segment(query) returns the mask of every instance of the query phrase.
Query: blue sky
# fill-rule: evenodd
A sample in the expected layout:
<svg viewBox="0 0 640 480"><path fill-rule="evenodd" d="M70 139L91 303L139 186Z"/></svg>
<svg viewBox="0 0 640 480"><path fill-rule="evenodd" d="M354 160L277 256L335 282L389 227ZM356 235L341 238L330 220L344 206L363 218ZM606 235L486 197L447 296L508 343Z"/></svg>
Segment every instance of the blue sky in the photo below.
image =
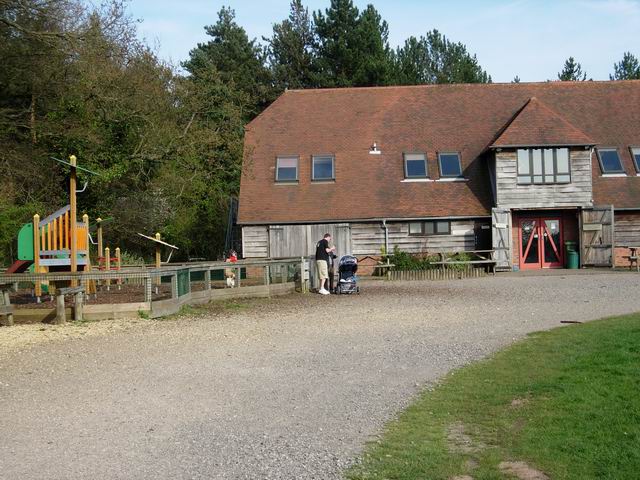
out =
<svg viewBox="0 0 640 480"><path fill-rule="evenodd" d="M626 50L640 57L640 0L456 0L442 1L420 0L389 0L365 1L355 0L355 4L361 9L372 2L389 24L391 46L399 45L410 35L419 36L435 27L453 40L464 42L496 82L509 82L516 74L524 81L541 81L555 78L567 57L574 56L594 80L606 80L613 69L613 63L620 60ZM289 9L289 0L227 0L223 2L212 0L130 0L129 9L133 17L141 20L140 35L157 48L160 57L175 63L185 59L190 49L207 38L202 27L216 22L216 14L223 4L235 9L238 23L244 27L252 39L270 35L273 24L287 17ZM327 8L330 0L308 0L303 3L312 11Z"/></svg>

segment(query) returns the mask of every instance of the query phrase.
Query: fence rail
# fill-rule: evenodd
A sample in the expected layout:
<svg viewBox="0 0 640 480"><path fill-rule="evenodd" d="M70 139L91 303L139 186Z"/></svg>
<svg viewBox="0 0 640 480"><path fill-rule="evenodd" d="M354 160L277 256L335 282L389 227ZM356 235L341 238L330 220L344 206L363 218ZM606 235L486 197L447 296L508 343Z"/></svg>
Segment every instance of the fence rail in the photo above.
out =
<svg viewBox="0 0 640 480"><path fill-rule="evenodd" d="M34 303L40 303L40 297L36 296L37 286L43 284L62 286L67 282L85 285L95 282L104 286L106 291L126 285L136 289L139 302L126 303L101 303L84 306L85 316L91 317L91 312L98 313L100 318L113 318L118 312L137 313L143 311L154 317L175 313L185 304L205 303L215 298L233 298L270 295L290 292L297 288L301 291L308 291L308 262L300 257L249 261L245 260L234 263L220 262L205 262L174 264L151 268L144 266L107 271L96 269L85 272L60 272L8 274L0 272L0 285L32 285ZM233 276L233 288L224 288L212 277L212 273L221 271L225 272L218 279ZM251 282L243 282L242 272L250 269L252 273ZM15 312L22 312L26 308L18 308Z"/></svg>
<svg viewBox="0 0 640 480"><path fill-rule="evenodd" d="M392 270L388 272L388 279L404 281L409 280L449 280L471 278L478 278L487 276L488 274L484 268L476 268L470 266L460 269L447 269L437 268L422 270Z"/></svg>

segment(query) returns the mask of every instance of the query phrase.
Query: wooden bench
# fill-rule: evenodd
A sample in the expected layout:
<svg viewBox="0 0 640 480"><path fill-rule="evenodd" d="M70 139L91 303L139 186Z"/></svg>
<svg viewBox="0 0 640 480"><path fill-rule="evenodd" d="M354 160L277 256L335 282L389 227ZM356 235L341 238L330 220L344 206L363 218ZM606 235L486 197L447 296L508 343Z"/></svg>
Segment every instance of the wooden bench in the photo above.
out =
<svg viewBox="0 0 640 480"><path fill-rule="evenodd" d="M395 265L390 263L380 263L374 266L373 265L374 274L376 269L380 269L380 270L387 278L387 280L389 280L391 275L391 269L396 266ZM385 271L386 268L386 273Z"/></svg>
<svg viewBox="0 0 640 480"><path fill-rule="evenodd" d="M63 324L66 322L65 301L65 295L75 295L74 320L80 322L83 318L83 303L85 290L85 286L77 286L79 287L60 288L55 291L56 299L56 324Z"/></svg>
<svg viewBox="0 0 640 480"><path fill-rule="evenodd" d="M13 325L13 307L10 303L10 298L9 293L12 287L12 284L0 284L0 297L2 298L2 302L0 305L0 317L6 317L6 320L2 321L1 324L7 326Z"/></svg>

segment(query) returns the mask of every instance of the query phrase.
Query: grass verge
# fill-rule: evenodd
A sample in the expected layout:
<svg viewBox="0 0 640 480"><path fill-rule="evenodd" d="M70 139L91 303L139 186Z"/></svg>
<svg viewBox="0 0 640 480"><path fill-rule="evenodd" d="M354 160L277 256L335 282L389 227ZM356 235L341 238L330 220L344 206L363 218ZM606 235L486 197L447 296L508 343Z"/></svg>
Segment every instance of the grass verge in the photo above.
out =
<svg viewBox="0 0 640 480"><path fill-rule="evenodd" d="M451 479L457 477L478 479L545 478L542 473L553 479L636 479L640 470L640 313L560 328L535 334L485 360L451 373L435 389L423 393L419 400L388 425L381 440L368 444L360 463L347 472L348 479ZM508 473L501 462L527 462L530 472Z"/></svg>

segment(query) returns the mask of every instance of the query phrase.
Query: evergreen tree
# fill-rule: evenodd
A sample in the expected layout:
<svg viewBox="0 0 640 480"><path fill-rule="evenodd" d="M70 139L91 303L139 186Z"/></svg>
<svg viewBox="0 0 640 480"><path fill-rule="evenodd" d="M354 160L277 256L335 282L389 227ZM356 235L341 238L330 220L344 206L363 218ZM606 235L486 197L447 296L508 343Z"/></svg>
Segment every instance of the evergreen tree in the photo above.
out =
<svg viewBox="0 0 640 480"><path fill-rule="evenodd" d="M320 11L313 14L318 40L318 62L322 76L321 81L324 86L352 86L354 75L359 59L356 45L360 42L357 36L359 11L353 4L352 0L331 0L330 8L326 9L324 14Z"/></svg>
<svg viewBox="0 0 640 480"><path fill-rule="evenodd" d="M511 83L521 83L521 80L519 76L517 74L513 79Z"/></svg>
<svg viewBox="0 0 640 480"><path fill-rule="evenodd" d="M199 43L197 47L190 51L188 60L181 64L193 77L208 76L211 69L215 70L219 73L221 81L245 93L248 97L249 101L248 105L244 106L247 112L247 120L267 106L272 99L274 94L269 70L264 66L265 56L263 50L255 39L249 40L246 31L235 22L235 12L231 8L223 7L218 14L218 20L214 25L206 26L205 31L212 39L205 43Z"/></svg>
<svg viewBox="0 0 640 480"><path fill-rule="evenodd" d="M558 73L558 79L562 81L585 81L587 77L587 73L582 70L581 64L575 61L574 57L570 57L565 61L564 66L562 71Z"/></svg>
<svg viewBox="0 0 640 480"><path fill-rule="evenodd" d="M609 76L611 80L619 80L640 79L640 61L630 52L625 52L622 60L618 63L614 63L614 74Z"/></svg>
<svg viewBox="0 0 640 480"><path fill-rule="evenodd" d="M315 33L314 26L308 13L308 9L304 7L301 0L291 0L289 17L280 23L274 25L272 38L263 38L268 44L268 60L277 90L281 91L287 88L301 88L317 86L319 80L315 61L314 46Z"/></svg>
<svg viewBox="0 0 640 480"><path fill-rule="evenodd" d="M449 83L491 83L491 77L481 68L475 55L471 55L464 44L452 42L435 29L425 36L417 39L413 36L406 40L404 46L397 49L395 57L395 74L396 82L400 84L426 84Z"/></svg>
<svg viewBox="0 0 640 480"><path fill-rule="evenodd" d="M388 44L388 25L372 5L368 5L359 17L356 32L357 43L355 57L356 65L352 81L354 85L370 86L385 85L390 83L392 71L391 51Z"/></svg>

